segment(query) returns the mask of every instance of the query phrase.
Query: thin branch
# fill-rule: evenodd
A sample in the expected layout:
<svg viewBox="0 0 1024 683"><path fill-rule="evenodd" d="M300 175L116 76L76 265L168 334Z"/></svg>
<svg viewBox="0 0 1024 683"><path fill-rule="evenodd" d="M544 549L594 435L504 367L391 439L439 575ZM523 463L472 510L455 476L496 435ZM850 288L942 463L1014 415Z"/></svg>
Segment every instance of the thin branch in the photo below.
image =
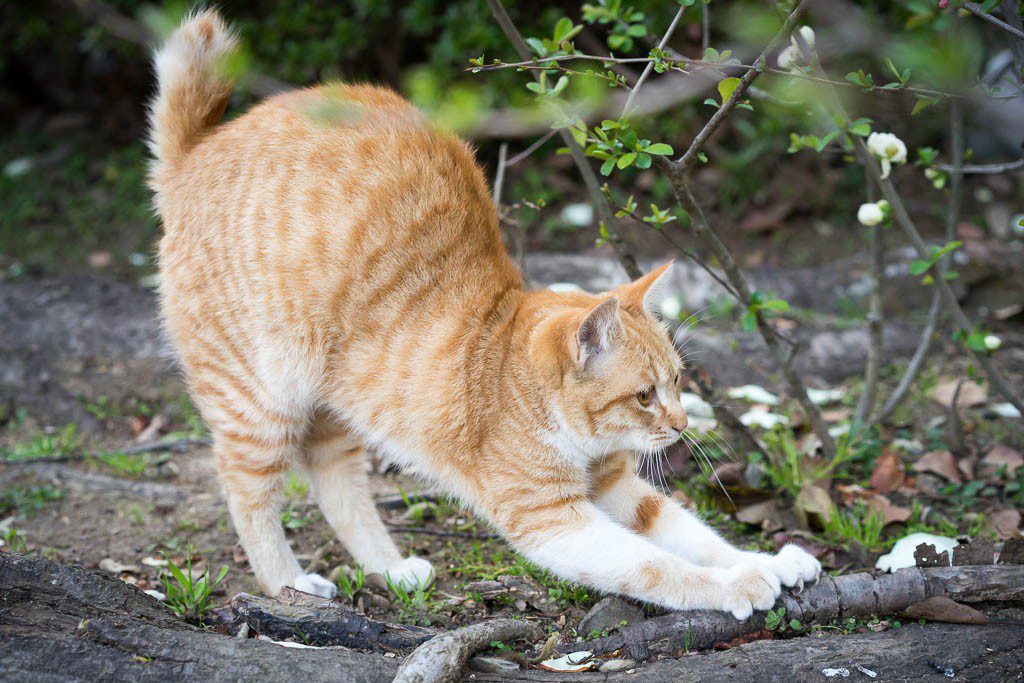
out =
<svg viewBox="0 0 1024 683"><path fill-rule="evenodd" d="M626 118L631 112L633 103L640 89L654 68L654 60L649 60L646 66L630 92L622 111L620 118ZM680 6L673 19L662 38L657 47L658 51L663 50L677 27L685 12L685 6Z"/></svg>
<svg viewBox="0 0 1024 683"><path fill-rule="evenodd" d="M905 370L897 386L880 411L869 420L869 425L879 424L888 419L902 401L915 381L929 353L932 341L936 332L942 311L942 297L936 289L933 294L927 317L927 320L914 353Z"/></svg>
<svg viewBox="0 0 1024 683"><path fill-rule="evenodd" d="M505 163L508 168L517 164L530 156L559 131L552 129L539 138L522 152L513 157Z"/></svg>
<svg viewBox="0 0 1024 683"><path fill-rule="evenodd" d="M1024 85L1024 40L1016 39L1009 39L1010 48L1013 56L1016 80L1019 84ZM1024 32L1024 26L1020 17L1018 0L1002 0L1001 5L1001 9L1007 24L1011 26L1018 31Z"/></svg>
<svg viewBox="0 0 1024 683"><path fill-rule="evenodd" d="M499 152L496 173L492 191L494 204L500 209L502 193L506 169L508 165L507 160L508 144L503 142L499 148Z"/></svg>
<svg viewBox="0 0 1024 683"><path fill-rule="evenodd" d="M692 141L688 149L676 163L676 173L685 174L698 158L698 154L707 140L717 129L741 100L746 90L759 74L766 64L768 54L787 36L792 32L793 28L805 9L806 0L802 0L786 19L781 27L755 61L755 66L747 69L729 98L720 107Z"/></svg>
<svg viewBox="0 0 1024 683"><path fill-rule="evenodd" d="M882 296L885 268L885 234L881 226L869 228L869 246L871 254L871 286L868 315L869 345L866 362L864 386L856 411L854 421L855 425L863 425L874 408L876 400L878 383L882 361L884 337L884 316ZM868 202L877 202L877 189L869 179L866 183L866 198Z"/></svg>
<svg viewBox="0 0 1024 683"><path fill-rule="evenodd" d="M986 12L978 5L972 2L964 2L963 7L972 14L981 19L999 28L1020 40L1024 40L1024 31L1005 22Z"/></svg>
<svg viewBox="0 0 1024 683"><path fill-rule="evenodd" d="M567 147L583 179L594 206L601 220L605 225L609 235L608 239L619 261L631 279L637 279L643 275L635 259L616 229L616 222L608 204L601 192L597 178L583 151L567 129L562 129L558 132ZM522 60L530 60L530 52L528 47L503 6L500 0L486 0L497 22L511 42Z"/></svg>
<svg viewBox="0 0 1024 683"><path fill-rule="evenodd" d="M1024 168L1024 158L1015 161L989 164L971 165L942 164L935 167L938 169L951 174L955 172L959 172L966 175L979 174L999 174Z"/></svg>
<svg viewBox="0 0 1024 683"><path fill-rule="evenodd" d="M707 51L710 45L710 15L709 2L701 2L701 42L702 54L706 54Z"/></svg>

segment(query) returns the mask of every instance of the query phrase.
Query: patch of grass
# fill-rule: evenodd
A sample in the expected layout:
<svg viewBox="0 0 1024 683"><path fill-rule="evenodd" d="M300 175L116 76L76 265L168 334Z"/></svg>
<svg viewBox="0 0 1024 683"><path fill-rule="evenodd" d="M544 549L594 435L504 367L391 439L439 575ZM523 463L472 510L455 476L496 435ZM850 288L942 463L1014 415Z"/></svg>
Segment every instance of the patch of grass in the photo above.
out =
<svg viewBox="0 0 1024 683"><path fill-rule="evenodd" d="M191 545L186 552L186 565L183 569L171 561L161 576L164 582L166 598L165 604L176 614L187 619L201 623L202 617L211 608L210 595L220 584L228 572L228 566L221 567L215 580L210 579L209 569L204 570L202 575L197 576L193 574Z"/></svg>
<svg viewBox="0 0 1024 683"><path fill-rule="evenodd" d="M351 577L344 567L339 573L336 582L340 592L347 597L349 601L354 600L354 596L365 586L365 573L362 564L356 564L351 571Z"/></svg>
<svg viewBox="0 0 1024 683"><path fill-rule="evenodd" d="M290 471L285 486L285 494L287 498L298 500L304 500L308 497L310 489L309 484L295 472Z"/></svg>
<svg viewBox="0 0 1024 683"><path fill-rule="evenodd" d="M848 510L839 509L826 521L824 531L826 538L833 542L845 544L856 541L869 550L880 550L884 545L882 538L885 525L885 520L883 515L863 504L858 504Z"/></svg>
<svg viewBox="0 0 1024 683"><path fill-rule="evenodd" d="M17 443L4 455L4 459L10 461L18 461L31 460L44 457L69 455L80 444L80 438L77 433L77 426L73 422L52 433L44 433L33 438L27 442Z"/></svg>
<svg viewBox="0 0 1024 683"><path fill-rule="evenodd" d="M294 501L290 500L286 506L280 511L280 519L283 526L288 530L294 530L302 528L310 524L311 520L298 509Z"/></svg>
<svg viewBox="0 0 1024 683"><path fill-rule="evenodd" d="M11 525L2 533L3 546L8 552L27 553L27 546L25 542L24 536L21 531Z"/></svg>
<svg viewBox="0 0 1024 683"><path fill-rule="evenodd" d="M837 443L837 454L830 460L811 458L800 452L796 439L790 429L779 426L764 434L768 459L760 463L775 487L795 497L806 487L829 476L847 462L852 455L847 439L841 438Z"/></svg>
<svg viewBox="0 0 1024 683"><path fill-rule="evenodd" d="M151 463L150 454L128 454L116 452L91 454L87 458L91 464L104 466L121 476L137 477L143 475Z"/></svg>
<svg viewBox="0 0 1024 683"><path fill-rule="evenodd" d="M15 486L4 489L0 495L0 513L6 514L8 512L13 511L20 516L25 517L33 516L48 504L62 498L64 493L58 487L48 483L40 486L28 487Z"/></svg>

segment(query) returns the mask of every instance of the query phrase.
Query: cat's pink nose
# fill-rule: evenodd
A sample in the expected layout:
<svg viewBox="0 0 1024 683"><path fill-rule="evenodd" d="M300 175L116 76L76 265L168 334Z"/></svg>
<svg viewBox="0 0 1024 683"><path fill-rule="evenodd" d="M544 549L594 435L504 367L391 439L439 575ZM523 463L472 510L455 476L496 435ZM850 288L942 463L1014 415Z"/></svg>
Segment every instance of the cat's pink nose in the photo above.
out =
<svg viewBox="0 0 1024 683"><path fill-rule="evenodd" d="M685 412L681 408L679 411L669 414L669 425L675 430L680 432L686 429L688 422L688 418Z"/></svg>

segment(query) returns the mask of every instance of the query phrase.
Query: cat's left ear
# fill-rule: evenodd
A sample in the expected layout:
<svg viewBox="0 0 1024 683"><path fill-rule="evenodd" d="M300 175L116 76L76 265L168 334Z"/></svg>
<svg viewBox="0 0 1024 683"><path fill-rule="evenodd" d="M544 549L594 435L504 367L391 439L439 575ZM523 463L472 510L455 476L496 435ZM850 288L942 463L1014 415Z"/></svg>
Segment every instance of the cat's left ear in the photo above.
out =
<svg viewBox="0 0 1024 683"><path fill-rule="evenodd" d="M644 311L653 316L658 311L665 289L671 280L671 276L675 262L673 260L651 271L635 281L622 286L612 292L620 298L623 307L636 312Z"/></svg>

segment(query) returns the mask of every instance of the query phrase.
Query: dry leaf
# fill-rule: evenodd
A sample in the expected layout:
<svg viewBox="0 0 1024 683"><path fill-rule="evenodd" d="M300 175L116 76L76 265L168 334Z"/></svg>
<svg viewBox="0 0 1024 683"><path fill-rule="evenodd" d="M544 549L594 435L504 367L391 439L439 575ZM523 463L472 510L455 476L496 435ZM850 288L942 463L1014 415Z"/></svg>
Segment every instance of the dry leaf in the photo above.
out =
<svg viewBox="0 0 1024 683"><path fill-rule="evenodd" d="M986 516L986 521L989 527L998 535L1001 540L1005 540L1022 537L1019 529L1022 518L1020 511L1010 508L993 511Z"/></svg>
<svg viewBox="0 0 1024 683"><path fill-rule="evenodd" d="M1013 476L1018 468L1024 465L1024 457L1017 451L1002 444L998 444L989 451L982 461L986 465L991 466L998 469L1005 466L1008 474Z"/></svg>
<svg viewBox="0 0 1024 683"><path fill-rule="evenodd" d="M845 421L852 415L851 410L847 408L835 408L837 409L823 410L821 414L824 421L828 423L833 423Z"/></svg>
<svg viewBox="0 0 1024 683"><path fill-rule="evenodd" d="M960 604L945 596L934 596L911 606L905 610L904 615L911 619L922 619L926 621L961 624L986 624L990 621L984 614L969 606Z"/></svg>
<svg viewBox="0 0 1024 683"><path fill-rule="evenodd" d="M893 504L885 495L877 494L869 502L869 508L883 516L885 524L904 522L910 518L912 514L912 510Z"/></svg>
<svg viewBox="0 0 1024 683"><path fill-rule="evenodd" d="M834 515L835 506L827 490L815 484L803 487L797 497L794 504L796 511L805 515L808 522L816 521L821 527Z"/></svg>
<svg viewBox="0 0 1024 683"><path fill-rule="evenodd" d="M973 381L965 381L961 387L957 402L958 409L982 404L986 402L988 397L987 390L981 385ZM945 407L950 407L959 379L951 379L939 383L931 393L931 398Z"/></svg>
<svg viewBox="0 0 1024 683"><path fill-rule="evenodd" d="M956 460L950 451L946 450L928 452L920 458L913 466L914 472L926 472L936 474L952 482L958 483L962 481L961 475Z"/></svg>
<svg viewBox="0 0 1024 683"><path fill-rule="evenodd" d="M975 474L976 466L978 461L977 456L971 454L971 456L958 460L957 463L958 469L965 481L970 481L975 479Z"/></svg>
<svg viewBox="0 0 1024 683"><path fill-rule="evenodd" d="M736 519L744 523L750 524L758 526L767 531L780 529L783 525L780 520L782 516L778 504L775 500L771 500L754 504L738 510L735 514Z"/></svg>
<svg viewBox="0 0 1024 683"><path fill-rule="evenodd" d="M885 451L877 460L870 481L871 486L880 493L889 493L899 488L905 480L904 466L901 460L894 452Z"/></svg>

